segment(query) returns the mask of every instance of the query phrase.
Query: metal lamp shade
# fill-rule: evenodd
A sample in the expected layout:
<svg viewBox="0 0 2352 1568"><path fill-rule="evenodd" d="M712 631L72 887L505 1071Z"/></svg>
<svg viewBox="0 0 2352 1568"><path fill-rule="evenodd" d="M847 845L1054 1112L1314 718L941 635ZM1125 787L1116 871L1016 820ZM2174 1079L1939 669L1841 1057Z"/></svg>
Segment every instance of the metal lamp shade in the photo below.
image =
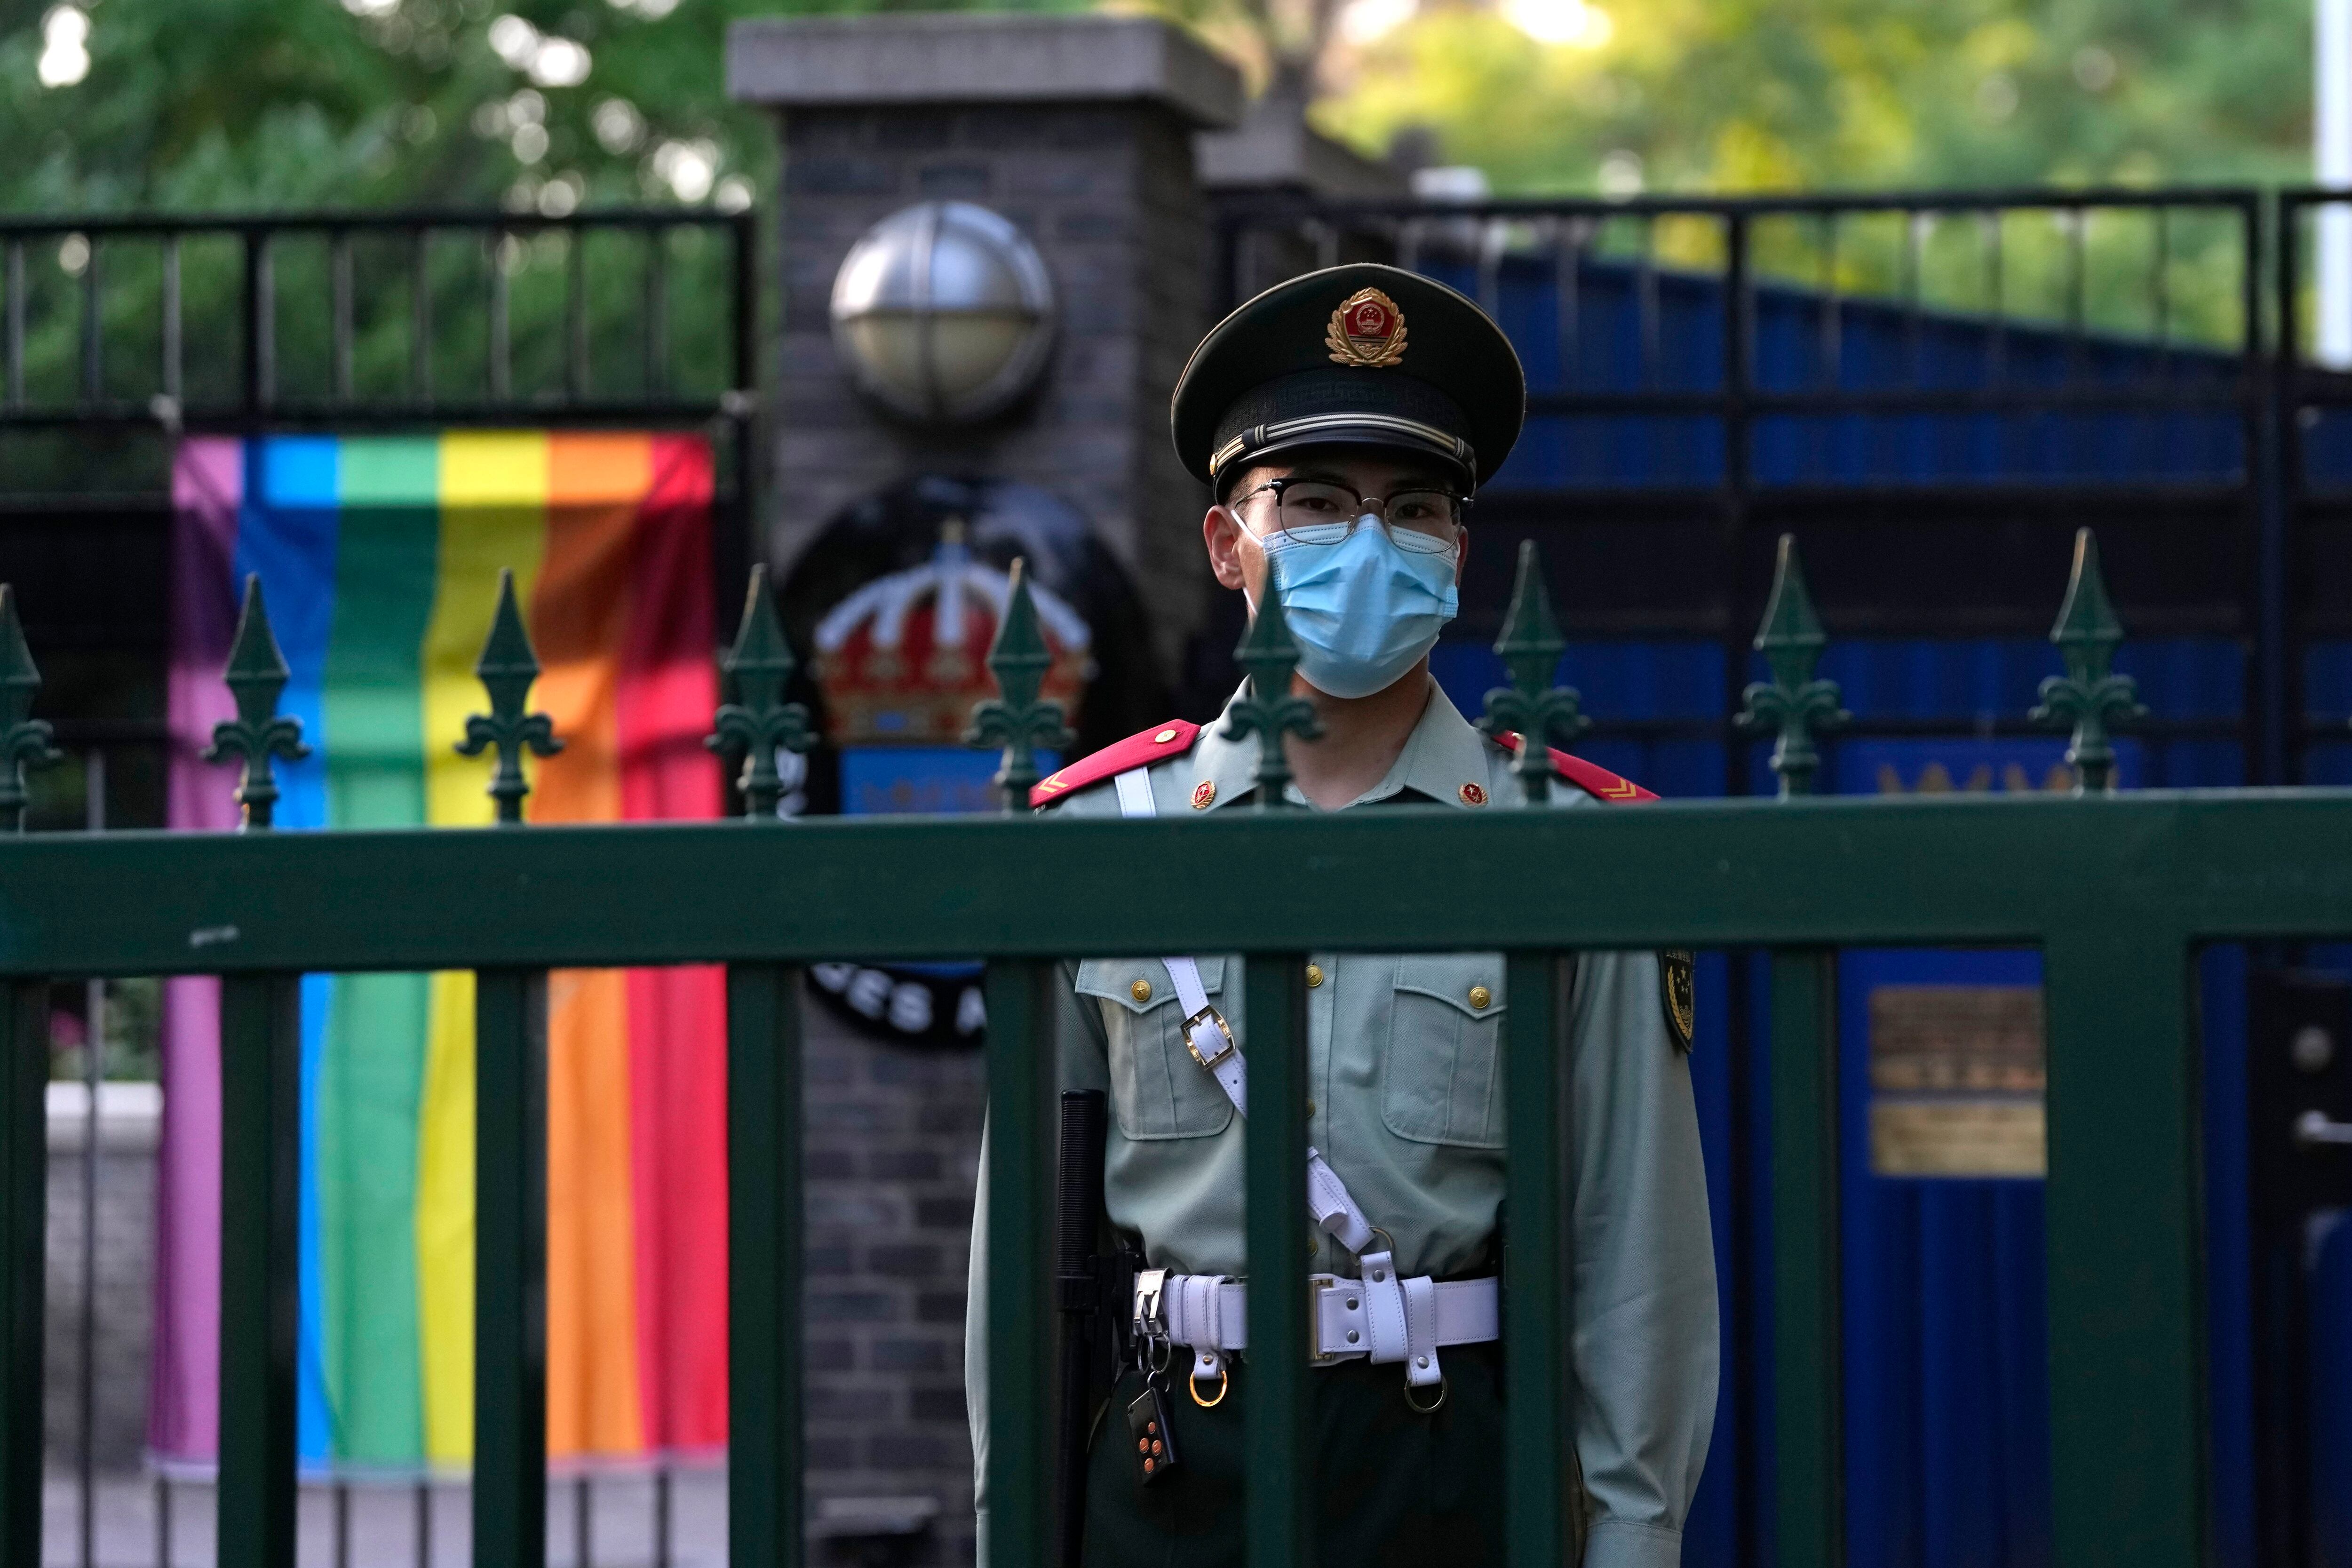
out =
<svg viewBox="0 0 2352 1568"><path fill-rule="evenodd" d="M876 224L853 247L835 277L830 310L835 342L863 392L897 415L929 423L966 423L999 412L1034 384L1050 346L1055 309L1050 280L1035 247L1007 219L986 208L964 202L929 202L907 207Z"/></svg>

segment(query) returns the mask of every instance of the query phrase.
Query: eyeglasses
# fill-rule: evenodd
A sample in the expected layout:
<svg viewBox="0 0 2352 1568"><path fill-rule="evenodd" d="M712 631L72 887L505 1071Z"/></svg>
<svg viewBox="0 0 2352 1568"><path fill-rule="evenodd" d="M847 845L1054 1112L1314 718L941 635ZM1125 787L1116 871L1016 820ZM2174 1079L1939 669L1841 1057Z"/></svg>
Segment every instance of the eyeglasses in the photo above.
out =
<svg viewBox="0 0 2352 1568"><path fill-rule="evenodd" d="M1260 493L1272 492L1276 499L1276 531L1294 544L1331 544L1348 539L1361 519L1371 514L1398 548L1419 553L1442 553L1456 548L1469 499L1440 489L1402 489L1384 498L1362 496L1346 485L1326 480L1284 478L1268 481L1235 497L1227 506L1237 517L1243 505Z"/></svg>

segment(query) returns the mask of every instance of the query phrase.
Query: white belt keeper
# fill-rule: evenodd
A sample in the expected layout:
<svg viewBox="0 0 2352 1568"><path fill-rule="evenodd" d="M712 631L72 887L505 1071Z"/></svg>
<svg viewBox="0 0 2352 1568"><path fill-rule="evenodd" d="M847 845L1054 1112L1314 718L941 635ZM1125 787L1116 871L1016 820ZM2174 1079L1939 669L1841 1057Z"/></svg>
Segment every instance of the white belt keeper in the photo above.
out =
<svg viewBox="0 0 2352 1568"><path fill-rule="evenodd" d="M1366 1315L1372 1335L1372 1361L1406 1363L1408 1384L1424 1388L1441 1383L1434 1288L1430 1277L1399 1280L1390 1251L1366 1253L1375 1236L1367 1217L1318 1151L1307 1150L1307 1206L1316 1222L1360 1260ZM1187 956L1163 959L1184 1017L1183 1031L1191 1054L1219 1085L1241 1117L1247 1117L1246 1060L1239 1052L1223 1018L1210 1005L1194 959ZM1199 1302L1179 1291L1170 1304L1171 1340L1194 1345L1193 1377L1215 1377L1224 1367L1218 1348L1239 1348L1240 1342L1206 1330L1221 1301L1213 1288ZM1157 815L1146 768L1119 773L1113 780L1123 816L1140 819ZM1187 1326L1201 1325L1202 1338L1191 1342L1172 1330L1180 1310ZM1215 1276L1171 1276L1171 1286L1201 1280L1222 1283Z"/></svg>
<svg viewBox="0 0 2352 1568"><path fill-rule="evenodd" d="M1190 1345L1193 1352L1192 1376L1196 1379L1216 1378L1224 1369L1219 1347L1228 1342L1222 1313L1223 1278L1208 1276L1171 1276L1175 1297L1171 1317L1171 1340ZM1189 1339L1174 1334L1172 1325L1179 1311L1194 1336ZM1236 1302L1236 1316L1243 1316Z"/></svg>
<svg viewBox="0 0 2352 1568"><path fill-rule="evenodd" d="M1434 1282L1428 1275L1400 1280L1389 1251L1364 1255L1360 1259L1366 1317L1371 1338L1371 1360L1376 1363L1405 1363L1408 1383L1414 1386L1433 1386L1442 1380L1437 1355Z"/></svg>

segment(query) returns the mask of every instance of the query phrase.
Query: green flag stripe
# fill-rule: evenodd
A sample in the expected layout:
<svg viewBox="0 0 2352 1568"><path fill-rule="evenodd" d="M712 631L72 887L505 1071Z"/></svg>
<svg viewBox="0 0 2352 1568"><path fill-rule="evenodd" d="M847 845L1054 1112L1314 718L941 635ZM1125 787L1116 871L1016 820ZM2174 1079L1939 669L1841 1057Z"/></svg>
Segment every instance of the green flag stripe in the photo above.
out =
<svg viewBox="0 0 2352 1568"><path fill-rule="evenodd" d="M412 1237L419 1105L424 1075L428 978L419 974L341 975L333 990L321 1066L316 1152L323 1260L322 1352L337 1460L361 1465L421 1466L424 1456L415 1257ZM346 440L342 449L335 613L325 672L330 823L336 827L415 826L425 822L421 648L437 576L437 442L404 438Z"/></svg>

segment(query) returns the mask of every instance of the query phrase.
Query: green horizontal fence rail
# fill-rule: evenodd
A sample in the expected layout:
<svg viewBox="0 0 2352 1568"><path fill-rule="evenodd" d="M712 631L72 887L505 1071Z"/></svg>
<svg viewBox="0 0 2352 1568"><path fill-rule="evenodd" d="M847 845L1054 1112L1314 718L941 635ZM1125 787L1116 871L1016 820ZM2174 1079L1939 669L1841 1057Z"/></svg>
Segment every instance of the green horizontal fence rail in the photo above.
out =
<svg viewBox="0 0 2352 1568"><path fill-rule="evenodd" d="M727 964L730 1203L730 1562L745 1568L803 1561L800 1367L800 968L814 961L986 957L991 1161L992 1537L998 1568L1045 1561L1053 1531L1048 1263L1055 963L1069 955L1241 952L1262 1114L1248 1122L1250 1560L1271 1568L1311 1561L1307 1346L1295 1331L1304 1274L1304 952L1494 949L1508 963L1510 1453L1504 1476L1513 1568L1556 1568L1574 1549L1567 1122L1569 958L1580 949L1753 948L1770 952L1778 1561L1790 1567L1842 1562L1834 950L1844 944L2030 944L2044 953L2049 1045L2047 1234L2056 1561L2186 1568L2202 1560L2207 1503L2193 953L2201 942L2352 935L2352 791L2112 792L2112 734L2138 711L2109 660L2120 637L2086 533L2056 631L2068 672L2044 684L2039 720L2071 732L2078 796L1812 799L1818 738L1842 720L1835 686L1813 676L1824 638L1789 542L1757 646L1772 675L1747 691L1746 728L1772 737L1783 797L1580 811L1286 811L1282 748L1264 747L1257 810L1180 819L1037 821L1024 810L1037 748L1065 742L1025 584L1018 582L990 659L1003 696L976 711L971 742L1003 749L1004 818L781 821L776 753L813 743L805 714L782 700L793 665L763 578L755 574L710 743L740 767L744 821L523 828L524 755L561 744L527 700L538 667L509 592L479 668L491 703L452 743L482 753L501 826L476 831L270 832L273 763L300 754L299 728L273 710L286 674L253 586L227 674L239 718L218 728L215 756L241 762L245 832L0 837L0 1317L8 1397L0 1407L0 1568L39 1563L47 986L69 978L208 973L225 977L221 1561L293 1568L297 976L305 972L472 970L478 979L476 1563L535 1568L543 1562L545 973L551 966ZM1529 552L1499 648L1512 684L1488 695L1488 727L1525 734L1528 793L1541 796L1540 747L1580 728L1575 693L1553 685L1560 637ZM0 586L0 828L21 828L26 768L52 758L13 597ZM1253 686L1234 721L1268 740L1311 730L1313 710L1289 696L1295 653L1273 597L1239 652ZM1134 897L1136 865L1154 867L1151 897Z"/></svg>

